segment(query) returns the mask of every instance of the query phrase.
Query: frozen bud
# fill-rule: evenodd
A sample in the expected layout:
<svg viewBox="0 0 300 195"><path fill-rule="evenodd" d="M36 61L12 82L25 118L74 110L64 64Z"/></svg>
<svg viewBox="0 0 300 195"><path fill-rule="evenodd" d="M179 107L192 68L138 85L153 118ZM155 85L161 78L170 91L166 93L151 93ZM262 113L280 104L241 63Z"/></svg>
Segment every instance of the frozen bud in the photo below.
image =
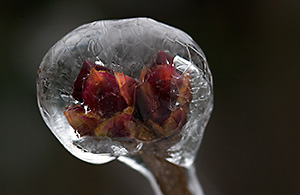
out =
<svg viewBox="0 0 300 195"><path fill-rule="evenodd" d="M115 76L119 86L122 97L124 98L128 106L133 106L135 102L136 94L136 88L138 84L138 82L134 79L133 78L123 74L124 73L115 73Z"/></svg>
<svg viewBox="0 0 300 195"><path fill-rule="evenodd" d="M141 115L143 121L151 127L154 131L158 131L164 136L175 130L180 130L187 120L187 114L189 107L189 103L192 97L190 91L190 86L189 77L175 69L173 65L173 59L169 56L162 52L159 52L156 59L149 68L144 67L140 76L140 84L137 90L137 102L139 114Z"/></svg>
<svg viewBox="0 0 300 195"><path fill-rule="evenodd" d="M121 113L117 113L112 117L102 122L95 130L95 134L98 136L118 137L128 137L135 131L136 127L135 120L133 119L132 112L132 108L130 107Z"/></svg>
<svg viewBox="0 0 300 195"><path fill-rule="evenodd" d="M106 67L97 65L91 62L85 61L82 66L82 68L75 81L74 80L73 96L77 101L81 102L81 105L67 107L64 114L71 126L82 136L87 135L91 135L115 137L119 137L130 136L129 128L134 129L133 120L132 116L134 109L135 98L137 82L136 80L122 73L117 73Z"/></svg>
<svg viewBox="0 0 300 195"><path fill-rule="evenodd" d="M88 61L84 61L82 65L81 69L75 81L74 80L73 89L72 97L81 102L83 101L82 96L83 85L92 68L94 68L99 71L100 70L102 70L111 73L109 74L113 74L113 71L106 67L98 65L92 62Z"/></svg>
<svg viewBox="0 0 300 195"><path fill-rule="evenodd" d="M84 84L82 95L84 102L92 111L97 113L106 118L111 117L114 113L123 111L128 105L125 100L120 91L118 83L114 74L110 74L109 72L100 70L101 71L96 71L93 67L90 73Z"/></svg>
<svg viewBox="0 0 300 195"><path fill-rule="evenodd" d="M69 123L81 136L88 135L94 135L94 129L101 123L101 119L99 115L96 114L91 112L87 113L86 112L82 106L76 105L75 106L69 107L64 111L64 114Z"/></svg>

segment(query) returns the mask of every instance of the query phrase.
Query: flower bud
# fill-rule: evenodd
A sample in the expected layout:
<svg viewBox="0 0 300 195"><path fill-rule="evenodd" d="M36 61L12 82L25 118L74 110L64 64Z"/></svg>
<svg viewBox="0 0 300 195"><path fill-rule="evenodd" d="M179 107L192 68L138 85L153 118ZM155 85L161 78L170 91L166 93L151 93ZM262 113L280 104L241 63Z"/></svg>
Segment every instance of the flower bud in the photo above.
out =
<svg viewBox="0 0 300 195"><path fill-rule="evenodd" d="M135 101L135 91L137 84L136 80L122 73L116 73L106 67L97 65L91 62L85 61L82 66L82 68L74 83L73 94L74 99L75 99L83 104L69 107L64 111L64 114L71 126L82 136L87 135L91 135L115 137L119 137L130 136L130 132L129 129L133 129L134 122L132 114L133 114Z"/></svg>
<svg viewBox="0 0 300 195"><path fill-rule="evenodd" d="M83 107L78 105L74 105L76 106L68 107L64 112L64 114L69 123L81 136L90 135L90 136L94 135L94 129L101 123L101 119L99 115L96 114L91 112L87 113Z"/></svg>
<svg viewBox="0 0 300 195"><path fill-rule="evenodd" d="M159 52L156 59L153 63L150 68L144 67L140 76L140 85L137 89L137 102L139 114L140 114L143 121L156 131L158 131L165 136L171 132L177 130L181 130L182 126L186 123L189 106L190 100L191 102L190 85L188 74L179 72L173 65L173 59L162 52Z"/></svg>
<svg viewBox="0 0 300 195"><path fill-rule="evenodd" d="M132 115L132 108L130 107L121 113L117 113L112 117L103 121L95 130L95 134L98 136L118 137L128 137L132 134L136 127L135 122Z"/></svg>
<svg viewBox="0 0 300 195"><path fill-rule="evenodd" d="M86 61L83 62L81 69L73 85L73 92L72 94L73 98L80 102L82 102L83 101L82 96L83 85L92 68L94 68L98 71L101 70L111 73L109 74L113 74L113 71L106 67L98 65L92 62L86 60Z"/></svg>
<svg viewBox="0 0 300 195"><path fill-rule="evenodd" d="M123 111L128 105L125 100L120 91L118 83L115 76L105 71L96 71L93 67L90 73L84 84L82 95L84 102L92 111L97 113L105 118L111 117L114 113Z"/></svg>

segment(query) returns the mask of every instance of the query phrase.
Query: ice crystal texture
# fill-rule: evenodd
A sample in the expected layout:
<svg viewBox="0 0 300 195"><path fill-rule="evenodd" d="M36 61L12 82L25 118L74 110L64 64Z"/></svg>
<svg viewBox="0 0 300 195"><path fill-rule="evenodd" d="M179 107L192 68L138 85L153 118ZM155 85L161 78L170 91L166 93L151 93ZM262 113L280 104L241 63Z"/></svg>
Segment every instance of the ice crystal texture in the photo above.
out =
<svg viewBox="0 0 300 195"><path fill-rule="evenodd" d="M169 161L182 166L188 166L192 164L200 143L213 106L212 77L204 54L200 48L189 35L180 30L148 18L135 18L129 19L99 21L83 25L69 33L55 44L44 57L38 70L37 85L38 104L44 120L53 133L67 150L80 159L90 163L99 164L108 162L120 156L128 157L137 155L138 151L145 149L160 153ZM63 112L71 104L78 104L77 100L72 97L73 85L81 69L82 64L86 61L90 61L110 69L115 72L122 73L138 80L142 71L143 67L149 67L160 51L165 53L173 58L173 66L182 73L189 75L192 98L189 104L189 111L187 115L187 121L179 133L166 138L150 141L145 141L133 138L115 138L91 136L79 136L69 124Z"/></svg>

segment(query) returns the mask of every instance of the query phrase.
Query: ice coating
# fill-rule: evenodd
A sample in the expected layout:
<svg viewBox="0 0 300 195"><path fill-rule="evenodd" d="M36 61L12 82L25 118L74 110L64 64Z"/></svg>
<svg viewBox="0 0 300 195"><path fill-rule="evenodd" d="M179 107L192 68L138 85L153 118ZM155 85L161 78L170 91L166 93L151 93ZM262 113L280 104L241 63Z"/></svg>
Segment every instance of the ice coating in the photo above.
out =
<svg viewBox="0 0 300 195"><path fill-rule="evenodd" d="M38 102L43 117L48 126L64 147L77 157L88 162L98 164L105 163L121 155L134 155L144 147L155 148L162 151L169 161L184 166L188 166L192 163L200 143L204 130L212 109L212 79L205 56L200 48L187 34L180 30L147 18L130 19L95 22L81 26L68 34L55 44L47 53L40 66L37 80ZM169 139L177 141L171 141L167 144L161 140L150 142L129 138L122 138L114 139L89 136L81 137L75 134L73 129L68 122L63 112L70 102L77 103L73 96L73 85L85 61L90 61L133 78L139 80L143 67L150 67L160 50L173 58L173 66L183 74L188 74L190 79L190 89L192 96L187 115L187 121L182 128L179 134Z"/></svg>

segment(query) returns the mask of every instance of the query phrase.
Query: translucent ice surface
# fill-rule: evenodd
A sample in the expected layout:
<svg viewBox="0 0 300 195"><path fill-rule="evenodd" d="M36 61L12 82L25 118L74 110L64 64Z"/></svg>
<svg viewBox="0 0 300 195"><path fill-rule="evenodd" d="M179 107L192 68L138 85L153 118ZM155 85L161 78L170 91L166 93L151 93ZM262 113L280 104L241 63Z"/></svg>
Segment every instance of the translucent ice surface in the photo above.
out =
<svg viewBox="0 0 300 195"><path fill-rule="evenodd" d="M209 119L213 104L212 77L204 54L198 45L183 31L148 18L132 18L134 19L111 20L99 21L83 25L69 33L56 43L48 52L43 59L38 71L37 84L37 94L39 107L43 118L50 129L65 148L75 156L84 161L96 164L106 163L120 156L136 156L142 148L159 152L169 161L182 166L188 166L192 164L202 138L205 127ZM190 84L189 89L192 96L187 115L187 119L181 130L177 133L149 141L138 139L134 137L118 137L114 138L105 136L80 136L69 123L64 114L67 106L81 104L72 95L74 83L85 61L89 61L99 65L104 66L115 72L124 74L138 81L144 67L150 67L159 52L163 52L173 59L172 66L182 75L188 75Z"/></svg>

